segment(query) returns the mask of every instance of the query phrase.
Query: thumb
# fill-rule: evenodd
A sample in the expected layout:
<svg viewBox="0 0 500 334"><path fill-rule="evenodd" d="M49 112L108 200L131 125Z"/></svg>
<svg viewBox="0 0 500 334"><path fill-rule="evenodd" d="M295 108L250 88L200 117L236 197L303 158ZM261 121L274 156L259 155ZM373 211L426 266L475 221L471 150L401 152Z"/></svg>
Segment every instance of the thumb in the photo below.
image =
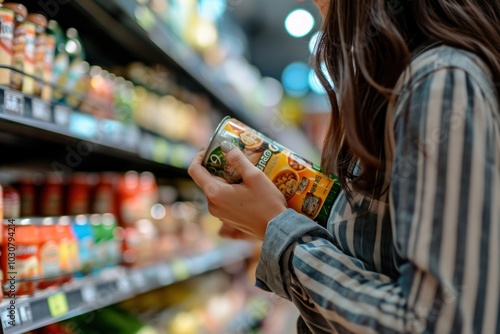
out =
<svg viewBox="0 0 500 334"><path fill-rule="evenodd" d="M250 177L256 173L261 173L247 158L240 149L237 149L235 145L228 141L223 141L221 144L221 149L226 159L227 163L239 173L243 179L243 180Z"/></svg>

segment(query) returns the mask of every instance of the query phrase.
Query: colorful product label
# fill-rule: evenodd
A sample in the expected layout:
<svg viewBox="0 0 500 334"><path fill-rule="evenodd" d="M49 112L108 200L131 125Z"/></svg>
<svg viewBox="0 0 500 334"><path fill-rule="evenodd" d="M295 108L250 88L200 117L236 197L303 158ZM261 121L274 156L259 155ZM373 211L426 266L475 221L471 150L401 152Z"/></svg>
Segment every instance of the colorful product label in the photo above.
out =
<svg viewBox="0 0 500 334"><path fill-rule="evenodd" d="M0 8L0 65L5 65L10 66L12 63L12 48L13 38L14 20L14 16L13 12L9 10L4 8ZM0 71L0 85L8 85L10 82L10 73L9 69L2 68Z"/></svg>
<svg viewBox="0 0 500 334"><path fill-rule="evenodd" d="M38 257L38 253L39 249L38 245L26 244L16 244L16 249L15 268L19 278L20 279L30 278L38 276L40 273L40 266ZM36 283L32 281L30 282L22 282L17 285L16 293L20 294L29 294L35 291Z"/></svg>
<svg viewBox="0 0 500 334"><path fill-rule="evenodd" d="M50 35L46 35L46 40L45 38L46 44L44 50L44 54L43 79L45 83L52 83L52 73L54 61L55 46L56 42L54 37ZM42 90L42 100L50 100L52 96L52 86L45 84Z"/></svg>
<svg viewBox="0 0 500 334"><path fill-rule="evenodd" d="M22 58L24 59L24 64L23 69L24 73L31 75L35 75L35 62L36 40L36 26L29 22L24 22L22 26L24 30L24 46ZM26 94L33 94L35 87L35 79L25 76L23 80L22 91Z"/></svg>
<svg viewBox="0 0 500 334"><path fill-rule="evenodd" d="M46 41L47 39L45 34L37 34L35 42L36 43L35 48L35 73L34 73L37 78L43 79L45 62L44 64L45 59ZM34 95L41 96L42 94L43 85L40 81L35 81Z"/></svg>
<svg viewBox="0 0 500 334"><path fill-rule="evenodd" d="M223 121L213 139L205 158L205 167L213 174L223 178L230 183L241 183L241 176L226 162L220 147L220 143L225 140L231 142L243 152L247 158L269 178L281 192L285 198L289 207L321 223L326 223L333 203L340 190L340 185L338 179L324 175L318 166L298 156L289 150L247 126L236 120L232 119Z"/></svg>
<svg viewBox="0 0 500 334"><path fill-rule="evenodd" d="M60 273L60 260L61 254L59 245L54 241L49 241L41 246L40 251L40 263L43 275L56 275Z"/></svg>

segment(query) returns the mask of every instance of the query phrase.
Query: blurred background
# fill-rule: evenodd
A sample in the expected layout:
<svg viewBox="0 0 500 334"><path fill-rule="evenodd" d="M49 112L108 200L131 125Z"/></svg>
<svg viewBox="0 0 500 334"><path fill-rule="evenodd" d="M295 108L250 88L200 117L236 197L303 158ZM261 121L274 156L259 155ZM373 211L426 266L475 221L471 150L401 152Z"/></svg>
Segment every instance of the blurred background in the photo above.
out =
<svg viewBox="0 0 500 334"><path fill-rule="evenodd" d="M27 0L0 6L2 33L0 40L0 145L2 152L0 170L3 204L2 261L3 277L2 326L4 333L181 333L293 333L296 313L290 304L254 288L254 270L259 257L259 243L223 240L216 234L221 224L207 213L205 197L187 176L187 167L200 148L206 147L218 123L229 114L310 160L318 163L329 116L329 107L325 93L310 65L322 21L312 1L272 0ZM5 278L11 264L19 267L17 282L11 287ZM3 311L15 298L16 315ZM9 241L17 252L9 263ZM13 235L8 224L17 226Z"/></svg>

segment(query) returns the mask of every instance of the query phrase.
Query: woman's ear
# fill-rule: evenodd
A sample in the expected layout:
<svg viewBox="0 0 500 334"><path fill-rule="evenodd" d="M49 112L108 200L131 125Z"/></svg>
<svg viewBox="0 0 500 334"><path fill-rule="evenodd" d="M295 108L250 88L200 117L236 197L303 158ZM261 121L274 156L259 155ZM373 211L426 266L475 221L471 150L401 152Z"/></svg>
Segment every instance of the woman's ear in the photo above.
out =
<svg viewBox="0 0 500 334"><path fill-rule="evenodd" d="M318 8L324 20L328 12L330 1L331 0L313 0L313 1Z"/></svg>

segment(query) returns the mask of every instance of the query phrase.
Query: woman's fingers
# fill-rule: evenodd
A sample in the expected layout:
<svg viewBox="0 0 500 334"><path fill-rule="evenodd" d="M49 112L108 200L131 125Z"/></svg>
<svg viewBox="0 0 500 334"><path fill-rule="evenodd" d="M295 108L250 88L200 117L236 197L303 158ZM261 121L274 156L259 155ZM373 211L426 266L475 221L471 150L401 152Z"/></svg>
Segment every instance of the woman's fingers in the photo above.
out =
<svg viewBox="0 0 500 334"><path fill-rule="evenodd" d="M236 149L235 145L227 141L223 141L221 144L221 148L223 152L226 159L227 163L239 173L243 179L243 183L245 180L261 173L257 167L253 165L243 153L240 149Z"/></svg>
<svg viewBox="0 0 500 334"><path fill-rule="evenodd" d="M214 178L202 164L205 153L205 151L200 151L195 157L192 162L188 169L188 173L194 181L206 194L214 192L219 187L218 183L220 182L220 178Z"/></svg>

